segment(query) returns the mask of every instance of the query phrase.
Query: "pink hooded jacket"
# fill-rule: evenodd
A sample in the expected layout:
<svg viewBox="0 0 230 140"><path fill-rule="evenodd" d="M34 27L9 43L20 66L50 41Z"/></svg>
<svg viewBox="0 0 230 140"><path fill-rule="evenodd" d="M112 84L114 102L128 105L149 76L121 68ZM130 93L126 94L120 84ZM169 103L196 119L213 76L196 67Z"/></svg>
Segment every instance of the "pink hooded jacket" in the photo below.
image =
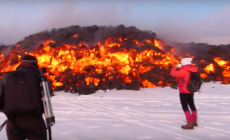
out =
<svg viewBox="0 0 230 140"><path fill-rule="evenodd" d="M192 93L188 91L186 85L189 81L190 75L189 71L194 72L198 72L198 68L197 67L193 65L188 62L189 63L184 62L184 65L182 62L182 66L178 71L176 67L173 67L171 70L170 74L171 76L179 78L179 82L178 86L180 94L181 93Z"/></svg>

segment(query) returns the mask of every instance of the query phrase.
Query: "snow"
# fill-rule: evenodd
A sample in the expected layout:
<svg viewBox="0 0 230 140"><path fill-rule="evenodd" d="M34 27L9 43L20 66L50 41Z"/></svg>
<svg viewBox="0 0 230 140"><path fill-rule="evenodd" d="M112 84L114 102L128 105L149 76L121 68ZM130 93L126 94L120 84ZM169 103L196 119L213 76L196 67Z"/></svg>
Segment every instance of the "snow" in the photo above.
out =
<svg viewBox="0 0 230 140"><path fill-rule="evenodd" d="M177 90L169 88L152 88L154 89L145 88L138 91L124 90L99 91L95 94L89 95L80 95L61 92L56 92L56 96L52 98L53 107L56 119L56 123L52 128L53 140L218 140L226 140L230 139L230 92L230 85L223 85L219 83L205 83L202 88L201 93L195 93L195 101L198 111L198 124L199 126L192 130L182 130L180 126L186 123L185 119L179 100L179 94ZM5 127L4 127L0 134L0 140L7 140L6 136ZM0 122L5 121L5 116L0 113Z"/></svg>

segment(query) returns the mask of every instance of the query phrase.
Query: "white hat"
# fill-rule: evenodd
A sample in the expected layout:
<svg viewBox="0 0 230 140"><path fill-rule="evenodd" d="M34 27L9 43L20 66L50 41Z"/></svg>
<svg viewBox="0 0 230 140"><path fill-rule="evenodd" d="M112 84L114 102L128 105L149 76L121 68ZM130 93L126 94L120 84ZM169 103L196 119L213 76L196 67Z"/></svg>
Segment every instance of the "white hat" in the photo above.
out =
<svg viewBox="0 0 230 140"><path fill-rule="evenodd" d="M192 64L192 60L194 59L190 58L184 58L181 60L181 64L184 65Z"/></svg>

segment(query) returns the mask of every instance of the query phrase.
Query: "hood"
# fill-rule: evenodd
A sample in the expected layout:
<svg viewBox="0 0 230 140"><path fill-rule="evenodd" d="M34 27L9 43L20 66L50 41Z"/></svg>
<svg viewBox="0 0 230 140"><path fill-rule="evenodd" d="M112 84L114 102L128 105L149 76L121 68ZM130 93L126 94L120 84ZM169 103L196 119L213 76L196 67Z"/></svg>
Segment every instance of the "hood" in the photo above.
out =
<svg viewBox="0 0 230 140"><path fill-rule="evenodd" d="M184 58L181 60L181 64L184 65L192 64L192 60L194 59L190 58Z"/></svg>
<svg viewBox="0 0 230 140"><path fill-rule="evenodd" d="M31 69L35 71L38 70L39 67L36 65L30 63L22 62L16 69L24 68Z"/></svg>
<svg viewBox="0 0 230 140"><path fill-rule="evenodd" d="M185 69L191 72L198 72L198 67L195 66L191 64L187 65L185 65L181 67L181 69Z"/></svg>

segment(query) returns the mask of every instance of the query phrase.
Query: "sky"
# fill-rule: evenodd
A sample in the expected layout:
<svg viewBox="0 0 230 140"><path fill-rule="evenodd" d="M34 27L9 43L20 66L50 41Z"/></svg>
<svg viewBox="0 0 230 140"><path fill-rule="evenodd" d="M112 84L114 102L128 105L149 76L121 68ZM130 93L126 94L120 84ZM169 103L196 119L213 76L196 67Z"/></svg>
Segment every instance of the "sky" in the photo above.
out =
<svg viewBox="0 0 230 140"><path fill-rule="evenodd" d="M0 0L0 42L7 44L13 44L23 39L31 34L45 30L49 30L55 28L67 27L73 25L87 26L92 25L110 25L114 26L122 24L126 26L135 26L142 30L150 30L154 32L163 39L184 42L193 40L202 37L215 36L230 35L230 0L51 0L47 1L43 0Z"/></svg>

